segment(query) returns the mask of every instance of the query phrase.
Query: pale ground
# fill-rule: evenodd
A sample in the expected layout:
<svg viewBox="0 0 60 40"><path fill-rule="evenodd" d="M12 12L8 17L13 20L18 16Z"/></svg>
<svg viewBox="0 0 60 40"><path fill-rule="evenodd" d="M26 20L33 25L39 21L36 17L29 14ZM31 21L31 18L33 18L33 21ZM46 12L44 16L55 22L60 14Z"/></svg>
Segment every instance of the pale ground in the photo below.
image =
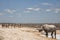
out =
<svg viewBox="0 0 60 40"><path fill-rule="evenodd" d="M60 30L57 30L56 33L59 34L60 34Z"/></svg>
<svg viewBox="0 0 60 40"><path fill-rule="evenodd" d="M36 29L32 28L22 27L24 28L0 28L0 40L57 40L55 39L49 38L41 36L41 32L40 34Z"/></svg>

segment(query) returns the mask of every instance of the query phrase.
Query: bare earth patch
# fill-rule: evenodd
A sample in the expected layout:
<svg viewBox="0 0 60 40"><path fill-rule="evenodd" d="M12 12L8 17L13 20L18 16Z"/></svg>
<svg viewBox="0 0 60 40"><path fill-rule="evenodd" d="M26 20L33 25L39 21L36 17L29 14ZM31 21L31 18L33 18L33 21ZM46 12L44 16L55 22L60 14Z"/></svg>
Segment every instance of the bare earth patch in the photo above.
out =
<svg viewBox="0 0 60 40"><path fill-rule="evenodd" d="M0 28L0 40L57 40L55 39L49 38L41 36L40 37L41 33L37 31L37 30L33 28L28 28L24 27L22 28Z"/></svg>
<svg viewBox="0 0 60 40"><path fill-rule="evenodd" d="M57 30L56 33L59 34L60 34L60 30Z"/></svg>

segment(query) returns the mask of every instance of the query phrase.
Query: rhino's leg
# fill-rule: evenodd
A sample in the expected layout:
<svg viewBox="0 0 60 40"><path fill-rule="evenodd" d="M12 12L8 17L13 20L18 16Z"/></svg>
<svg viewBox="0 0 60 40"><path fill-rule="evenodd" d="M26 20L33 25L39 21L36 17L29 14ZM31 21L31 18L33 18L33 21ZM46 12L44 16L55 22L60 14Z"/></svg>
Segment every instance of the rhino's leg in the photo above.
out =
<svg viewBox="0 0 60 40"><path fill-rule="evenodd" d="M53 32L51 32L51 36L53 39Z"/></svg>
<svg viewBox="0 0 60 40"><path fill-rule="evenodd" d="M46 32L46 37L48 37L48 32Z"/></svg>

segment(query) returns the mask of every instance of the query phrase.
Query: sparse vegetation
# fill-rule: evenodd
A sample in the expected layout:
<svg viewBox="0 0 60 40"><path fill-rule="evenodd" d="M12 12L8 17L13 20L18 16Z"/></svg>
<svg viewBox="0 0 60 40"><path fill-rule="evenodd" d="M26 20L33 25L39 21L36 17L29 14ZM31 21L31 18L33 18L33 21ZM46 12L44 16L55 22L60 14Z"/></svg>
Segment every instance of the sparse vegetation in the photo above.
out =
<svg viewBox="0 0 60 40"><path fill-rule="evenodd" d="M35 30L37 29L27 27L23 27L21 28L0 28L0 30L2 33L3 34L0 33L0 40L55 40L55 39L43 37L44 36L39 36L42 34L39 32ZM1 35L2 35L2 36L1 37Z"/></svg>
<svg viewBox="0 0 60 40"><path fill-rule="evenodd" d="M41 36L41 33L37 31L39 30L36 30L36 28L41 28L39 27L43 24L39 25L41 24L35 24L37 25L33 24L18 24L20 25L17 24L13 25L15 24L11 25L13 24L6 25L6 23L4 27L1 26L3 25L0 25L0 40L57 40L55 39L49 38ZM37 27L35 26L40 25ZM7 27L6 28L6 26L7 26ZM57 32L58 32L58 31L57 30Z"/></svg>

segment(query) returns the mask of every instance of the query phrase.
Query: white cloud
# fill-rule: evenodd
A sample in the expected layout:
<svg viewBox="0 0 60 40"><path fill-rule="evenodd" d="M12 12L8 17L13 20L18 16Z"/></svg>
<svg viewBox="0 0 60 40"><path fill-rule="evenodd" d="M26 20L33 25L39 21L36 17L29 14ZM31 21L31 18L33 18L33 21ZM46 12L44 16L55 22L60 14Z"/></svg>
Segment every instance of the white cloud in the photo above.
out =
<svg viewBox="0 0 60 40"><path fill-rule="evenodd" d="M25 8L28 10L33 10L33 8Z"/></svg>
<svg viewBox="0 0 60 40"><path fill-rule="evenodd" d="M59 13L60 12L60 8L54 8L56 9L52 8L48 8L46 9L40 8L26 8L24 11L24 13L36 12L34 11L39 12L39 11L42 12L52 12Z"/></svg>
<svg viewBox="0 0 60 40"><path fill-rule="evenodd" d="M27 10L34 11L39 11L41 9L39 8L26 8Z"/></svg>
<svg viewBox="0 0 60 40"><path fill-rule="evenodd" d="M56 8L55 11L55 13L59 13L60 12L60 8Z"/></svg>
<svg viewBox="0 0 60 40"><path fill-rule="evenodd" d="M24 12L27 13L25 12L29 13L33 11L40 11L42 9L38 8L26 8Z"/></svg>
<svg viewBox="0 0 60 40"><path fill-rule="evenodd" d="M16 12L16 10L12 9L7 9L3 10L5 11L12 14Z"/></svg>
<svg viewBox="0 0 60 40"><path fill-rule="evenodd" d="M39 9L41 8L35 8L32 10L37 11L41 10Z"/></svg>
<svg viewBox="0 0 60 40"><path fill-rule="evenodd" d="M27 10L38 11L41 9L39 8L26 8Z"/></svg>
<svg viewBox="0 0 60 40"><path fill-rule="evenodd" d="M53 5L50 3L40 3L43 5Z"/></svg>
<svg viewBox="0 0 60 40"><path fill-rule="evenodd" d="M47 9L43 11L50 12L59 13L60 12L60 8L57 8L53 9Z"/></svg>
<svg viewBox="0 0 60 40"><path fill-rule="evenodd" d="M50 9L46 9L46 13L47 12L53 11Z"/></svg>

